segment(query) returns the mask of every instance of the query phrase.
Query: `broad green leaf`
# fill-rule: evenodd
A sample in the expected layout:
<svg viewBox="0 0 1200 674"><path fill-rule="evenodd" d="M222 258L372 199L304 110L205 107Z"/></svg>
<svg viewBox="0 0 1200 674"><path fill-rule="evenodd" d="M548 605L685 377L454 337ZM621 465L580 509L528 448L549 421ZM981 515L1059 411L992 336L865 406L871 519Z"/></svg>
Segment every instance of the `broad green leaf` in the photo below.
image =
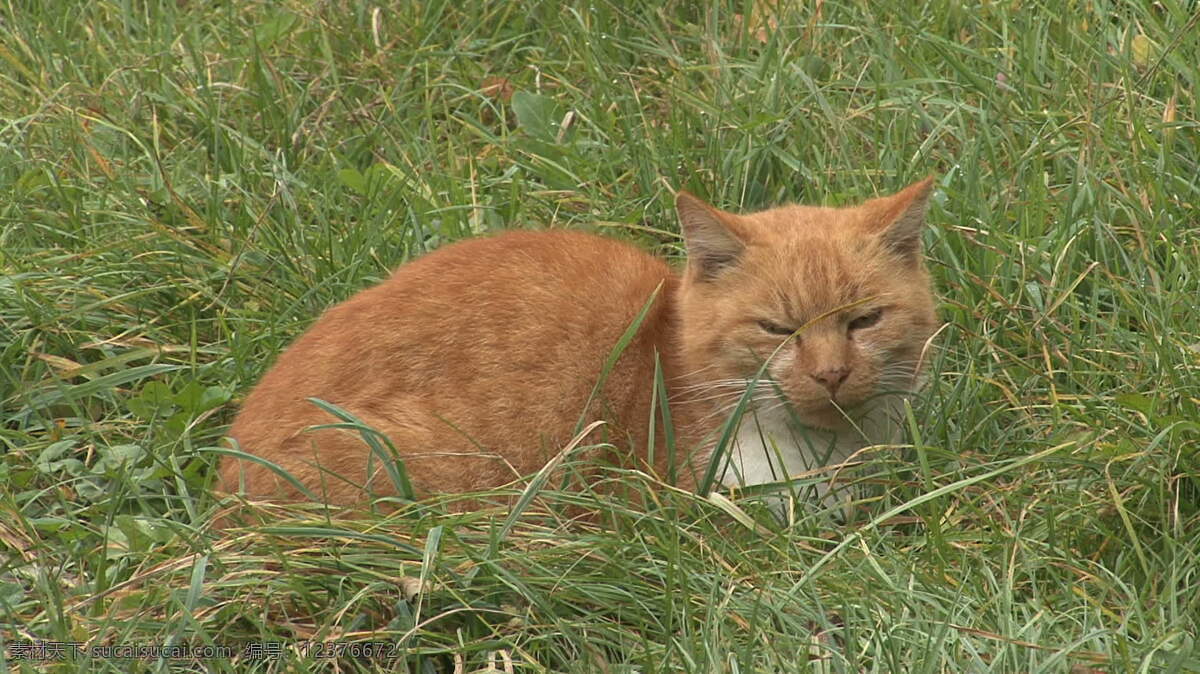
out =
<svg viewBox="0 0 1200 674"><path fill-rule="evenodd" d="M134 465L144 456L145 450L140 445L132 444L120 444L98 450L100 455L95 465L97 471L117 470L124 465Z"/></svg>
<svg viewBox="0 0 1200 674"><path fill-rule="evenodd" d="M192 380L178 390L174 397L174 403L186 412L194 414L203 411L200 404L205 391L204 387L197 381Z"/></svg>
<svg viewBox="0 0 1200 674"><path fill-rule="evenodd" d="M285 11L280 11L259 25L255 32L255 39L261 49L266 49L295 29L300 22L300 18L295 14Z"/></svg>
<svg viewBox="0 0 1200 674"><path fill-rule="evenodd" d="M199 407L194 411L199 412L207 411L225 404L231 399L232 393L230 389L220 386L210 386L205 389L199 403Z"/></svg>
<svg viewBox="0 0 1200 674"><path fill-rule="evenodd" d="M560 109L552 99L541 95L522 91L514 92L511 104L519 125L527 134L544 141L552 142L556 139L560 122L563 116Z"/></svg>
<svg viewBox="0 0 1200 674"><path fill-rule="evenodd" d="M159 381L150 381L143 386L140 397L150 405L161 407L167 405L172 404L173 395L170 389L166 384Z"/></svg>
<svg viewBox="0 0 1200 674"><path fill-rule="evenodd" d="M353 168L345 168L338 171L336 175L339 182L346 187L361 195L367 195L367 180L361 172Z"/></svg>
<svg viewBox="0 0 1200 674"><path fill-rule="evenodd" d="M1142 394L1128 393L1118 395L1113 399L1120 405L1125 408L1139 412L1149 417L1152 415L1154 407L1154 400L1151 398Z"/></svg>

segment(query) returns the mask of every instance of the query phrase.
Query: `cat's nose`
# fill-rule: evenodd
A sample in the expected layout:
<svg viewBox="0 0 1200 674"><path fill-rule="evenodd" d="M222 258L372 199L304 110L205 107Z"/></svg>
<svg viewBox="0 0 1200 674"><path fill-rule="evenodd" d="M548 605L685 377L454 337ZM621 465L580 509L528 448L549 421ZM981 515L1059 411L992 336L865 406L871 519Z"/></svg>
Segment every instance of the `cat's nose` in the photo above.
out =
<svg viewBox="0 0 1200 674"><path fill-rule="evenodd" d="M837 389L846 379L850 371L849 367L841 366L843 367L829 368L810 373L810 377L823 386L832 394L836 393Z"/></svg>

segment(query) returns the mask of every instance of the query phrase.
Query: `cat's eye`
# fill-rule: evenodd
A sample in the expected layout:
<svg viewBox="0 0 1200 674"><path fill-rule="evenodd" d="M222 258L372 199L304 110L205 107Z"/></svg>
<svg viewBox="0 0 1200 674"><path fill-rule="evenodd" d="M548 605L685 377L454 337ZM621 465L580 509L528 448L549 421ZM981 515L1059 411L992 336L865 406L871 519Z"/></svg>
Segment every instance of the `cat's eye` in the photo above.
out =
<svg viewBox="0 0 1200 674"><path fill-rule="evenodd" d="M853 331L868 328L874 326L881 320L883 313L883 309L876 309L868 313L860 316L852 320L848 323L848 330Z"/></svg>
<svg viewBox="0 0 1200 674"><path fill-rule="evenodd" d="M771 334L781 336L788 336L797 331L795 329L766 320L758 320L758 326L764 331Z"/></svg>

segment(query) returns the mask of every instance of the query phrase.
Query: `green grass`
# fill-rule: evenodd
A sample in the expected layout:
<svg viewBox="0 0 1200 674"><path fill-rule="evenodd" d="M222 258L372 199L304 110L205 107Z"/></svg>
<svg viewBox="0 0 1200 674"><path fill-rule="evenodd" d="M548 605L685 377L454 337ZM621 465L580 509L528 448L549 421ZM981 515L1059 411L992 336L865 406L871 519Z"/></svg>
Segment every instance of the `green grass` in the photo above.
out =
<svg viewBox="0 0 1200 674"><path fill-rule="evenodd" d="M0 636L14 671L36 671L46 664L12 659L13 646L32 640L134 645L283 643L279 660L207 659L200 664L221 671L413 671L564 671L1065 672L1200 671L1200 193L1199 8L1189 0L949 3L652 1L347 3L134 1L6 3L0 10ZM595 228L675 258L681 253L669 188L685 187L727 208L754 209L789 200L838 205L894 190L929 173L938 177L926 243L947 322L907 448L876 451L868 499L849 522L802 510L784 527L751 500L701 499L613 468L609 475L643 494L642 504L547 488L511 523L501 507L456 515L434 500L393 516L345 523L304 508L268 512L265 525L215 534L209 484L218 444L238 401L281 349L322 311L422 252L478 232L525 226ZM301 642L388 642L399 659L302 658ZM61 667L125 672L187 666L189 659L125 661L83 655ZM568 521L577 504L601 513L592 524ZM426 591L409 600L411 579L423 579Z"/></svg>

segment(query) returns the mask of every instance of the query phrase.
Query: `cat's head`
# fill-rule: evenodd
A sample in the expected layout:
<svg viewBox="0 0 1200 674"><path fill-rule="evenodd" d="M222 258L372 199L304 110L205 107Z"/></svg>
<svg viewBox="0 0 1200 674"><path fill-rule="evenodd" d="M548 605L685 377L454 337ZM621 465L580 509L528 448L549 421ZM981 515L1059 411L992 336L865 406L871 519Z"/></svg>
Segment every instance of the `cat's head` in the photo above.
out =
<svg viewBox="0 0 1200 674"><path fill-rule="evenodd" d="M804 424L835 430L891 393L911 391L916 386L926 344L938 326L929 277L922 260L920 237L932 181L928 178L892 195L842 209L791 205L742 216L722 211L685 192L678 193L677 206L690 258L677 296L683 364L700 381L713 383L710 399L728 406L741 381L753 378L765 360L768 365L755 393L759 409L777 404L780 390Z"/></svg>

